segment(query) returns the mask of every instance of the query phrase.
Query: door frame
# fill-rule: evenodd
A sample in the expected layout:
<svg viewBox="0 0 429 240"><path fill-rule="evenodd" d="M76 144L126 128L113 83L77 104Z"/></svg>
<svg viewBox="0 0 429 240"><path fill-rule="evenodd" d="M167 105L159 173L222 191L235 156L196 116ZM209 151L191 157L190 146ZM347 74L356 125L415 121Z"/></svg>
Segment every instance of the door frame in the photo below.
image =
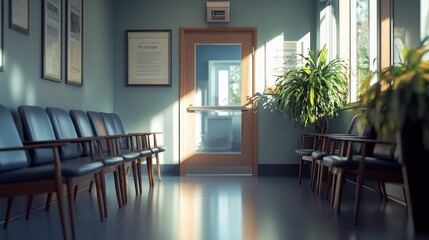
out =
<svg viewBox="0 0 429 240"><path fill-rule="evenodd" d="M179 138L180 174L182 177L184 174L184 163L188 157L184 147L188 145L189 138L185 134L182 126L184 125L183 117L187 112L188 102L183 100L183 97L187 94L183 83L188 80L186 78L187 75L185 69L188 64L193 64L192 59L186 58L186 36L188 33L209 32L229 33L238 32L246 32L252 35L253 54L252 59L250 73L251 71L251 88L252 95L248 100L248 111L251 111L251 142L252 146L251 150L252 172L253 177L258 175L258 120L257 101L255 101L256 92L255 75L255 70L257 42L257 27L215 27L211 28L197 27L179 27L180 35L179 66L180 66L180 85L179 114Z"/></svg>

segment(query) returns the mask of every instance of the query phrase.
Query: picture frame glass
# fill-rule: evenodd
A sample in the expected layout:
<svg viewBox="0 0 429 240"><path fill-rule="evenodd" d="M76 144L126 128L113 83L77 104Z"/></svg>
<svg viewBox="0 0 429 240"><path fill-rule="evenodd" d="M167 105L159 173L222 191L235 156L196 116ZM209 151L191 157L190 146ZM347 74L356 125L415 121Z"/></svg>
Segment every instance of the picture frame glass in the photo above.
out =
<svg viewBox="0 0 429 240"><path fill-rule="evenodd" d="M26 35L29 35L29 0L10 0L9 3L9 18L10 28L18 32L22 33Z"/></svg>
<svg viewBox="0 0 429 240"><path fill-rule="evenodd" d="M42 78L49 80L58 81L60 82L62 78L62 4L62 0L44 0L43 3L43 65L43 71Z"/></svg>
<svg viewBox="0 0 429 240"><path fill-rule="evenodd" d="M127 85L131 86L135 85L139 86L171 86L171 30L126 30L127 42Z"/></svg>
<svg viewBox="0 0 429 240"><path fill-rule="evenodd" d="M68 0L67 3L67 58L66 83L73 85L82 86L83 84L83 78L82 63L83 59L82 55L83 43L82 38L83 40L82 17L83 9L82 0Z"/></svg>

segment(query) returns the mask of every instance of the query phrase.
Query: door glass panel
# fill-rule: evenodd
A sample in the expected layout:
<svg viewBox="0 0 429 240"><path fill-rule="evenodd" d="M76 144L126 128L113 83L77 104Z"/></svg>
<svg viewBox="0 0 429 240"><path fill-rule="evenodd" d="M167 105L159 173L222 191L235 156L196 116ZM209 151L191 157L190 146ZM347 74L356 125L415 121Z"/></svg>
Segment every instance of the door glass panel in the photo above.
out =
<svg viewBox="0 0 429 240"><path fill-rule="evenodd" d="M241 153L241 111L237 110L232 110L230 111L196 111L195 116L195 131L196 153Z"/></svg>
<svg viewBox="0 0 429 240"><path fill-rule="evenodd" d="M220 107L237 106L241 106L242 99L241 88L241 44L196 44L195 55L195 97L194 106L201 106ZM195 153L241 153L241 111L235 110L202 110L195 113Z"/></svg>

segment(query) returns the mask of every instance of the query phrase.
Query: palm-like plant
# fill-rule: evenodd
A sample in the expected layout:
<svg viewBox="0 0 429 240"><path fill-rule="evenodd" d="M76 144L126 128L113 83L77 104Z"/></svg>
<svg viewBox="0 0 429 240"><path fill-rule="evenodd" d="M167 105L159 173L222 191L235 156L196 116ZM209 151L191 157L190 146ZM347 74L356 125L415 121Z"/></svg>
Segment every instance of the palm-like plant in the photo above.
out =
<svg viewBox="0 0 429 240"><path fill-rule="evenodd" d="M371 85L371 80L376 73L372 73L362 84L361 92L360 105L368 110L365 113L367 120L373 122L375 126L381 133L385 134L389 132L400 130L404 125L407 118L418 122L422 125L423 141L425 148L429 150L429 60L423 60L423 56L429 52L429 49L422 47L420 48L404 49L403 54L404 61L400 64L387 67L378 73L378 81Z"/></svg>
<svg viewBox="0 0 429 240"><path fill-rule="evenodd" d="M334 59L328 62L328 51L325 45L316 55L314 51L309 50L307 57L300 55L305 61L305 65L301 67L297 67L289 69L285 69L284 73L277 78L275 86L278 96L275 102L275 110L278 112L283 112L285 117L288 117L296 122L296 124L302 127L306 127L316 122L316 131L321 132L326 131L326 118L333 118L337 116L339 110L345 106L347 102L348 87L348 65L346 61L341 59Z"/></svg>

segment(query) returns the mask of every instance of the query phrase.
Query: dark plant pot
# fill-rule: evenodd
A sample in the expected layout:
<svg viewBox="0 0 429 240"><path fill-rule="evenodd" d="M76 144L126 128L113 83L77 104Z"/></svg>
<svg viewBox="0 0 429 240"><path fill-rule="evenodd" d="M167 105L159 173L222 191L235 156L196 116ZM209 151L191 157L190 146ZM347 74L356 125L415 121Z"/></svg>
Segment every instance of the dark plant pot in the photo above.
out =
<svg viewBox="0 0 429 240"><path fill-rule="evenodd" d="M398 150L398 154L399 160L403 165L404 184L406 193L408 209L412 215L414 226L415 233L429 233L429 223L428 219L429 215L429 195L427 192L428 188L429 162L429 150L424 148L422 140L422 130L421 123L407 119L403 127L397 136Z"/></svg>

